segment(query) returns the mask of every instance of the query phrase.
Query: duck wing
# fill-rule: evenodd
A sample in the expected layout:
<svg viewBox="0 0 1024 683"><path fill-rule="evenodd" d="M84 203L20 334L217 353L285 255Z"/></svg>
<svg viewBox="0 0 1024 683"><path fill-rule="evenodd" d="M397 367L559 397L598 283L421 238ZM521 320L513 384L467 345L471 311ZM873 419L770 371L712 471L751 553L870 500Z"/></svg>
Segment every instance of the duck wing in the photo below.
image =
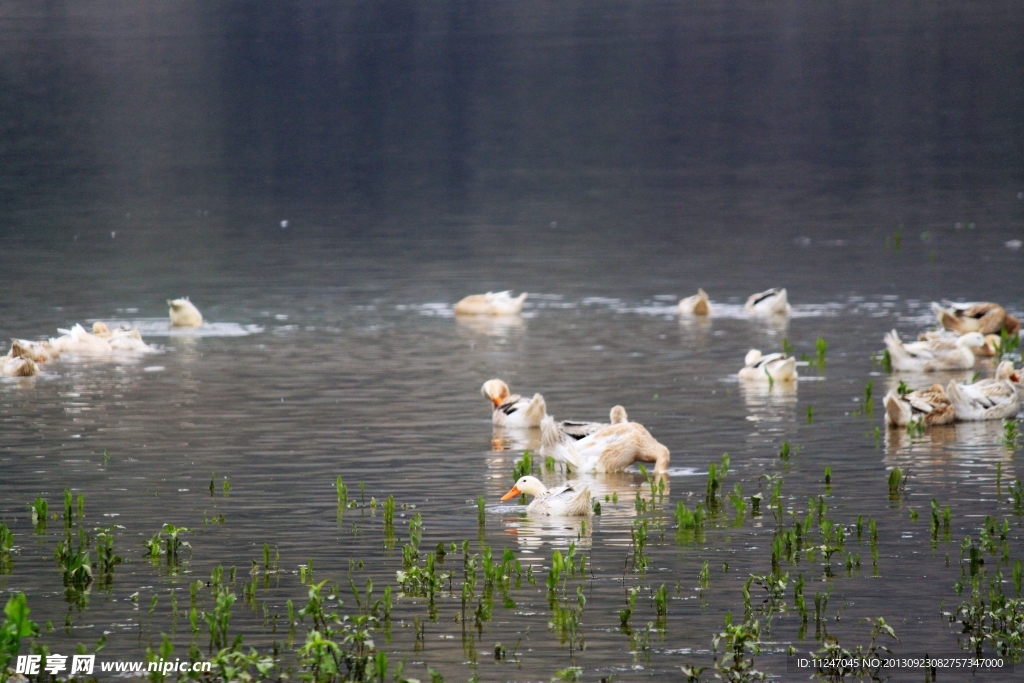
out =
<svg viewBox="0 0 1024 683"><path fill-rule="evenodd" d="M608 426L606 423L564 420L558 423L558 427L561 433L574 439L579 440L596 432L602 428Z"/></svg>

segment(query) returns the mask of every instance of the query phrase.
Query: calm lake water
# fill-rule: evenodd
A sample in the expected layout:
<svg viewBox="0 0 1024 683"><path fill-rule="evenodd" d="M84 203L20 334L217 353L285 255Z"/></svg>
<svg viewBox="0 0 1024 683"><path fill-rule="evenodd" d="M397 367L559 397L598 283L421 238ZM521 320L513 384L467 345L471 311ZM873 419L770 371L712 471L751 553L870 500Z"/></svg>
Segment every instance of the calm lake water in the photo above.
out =
<svg viewBox="0 0 1024 683"><path fill-rule="evenodd" d="M827 570L821 554L784 563L787 609L762 626L761 670L792 681L787 650L814 651L828 635L849 648L870 642L869 618L883 617L896 631L900 656L961 656L960 627L941 616L959 605L960 541L978 538L986 516L1009 520L1008 555L1023 558L1021 522L1007 490L1024 472L999 423L937 427L918 437L885 430L881 397L901 379L914 387L973 375L890 376L872 359L890 328L909 338L930 324L933 299L994 300L1024 315L1024 252L1006 244L1024 238L1024 66L1019 43L1024 21L1015 3L891 5L601 3L305 3L253 5L188 2L128 10L103 4L74 9L10 2L0 13L6 36L0 48L0 273L0 337L46 338L78 321L134 322L160 353L116 360L64 357L31 380L0 380L0 516L14 532L13 570L0 577L0 600L24 591L49 650L66 654L108 636L100 658L139 658L166 633L182 657L193 640L206 652L209 634L189 632L189 585L219 566L238 568L230 634L263 651L288 641L287 602L306 603L299 566L312 564L315 580L395 587L411 516L423 515L422 551L468 539L471 553L513 551L524 569L523 581L480 627L461 623L462 549L445 562L457 575L432 612L423 598L396 598L390 636L375 643L422 680L429 664L449 680L538 681L576 663L587 681L677 680L681 664L711 665L711 639L728 613L741 622L746 578L770 572L774 532L765 475L780 476L787 525L820 494L848 539ZM667 491L649 518L646 574L630 568L636 494L650 492L639 471L591 478L604 512L587 525L530 519L498 503L513 482L512 465L539 435L495 437L480 384L494 376L524 395L541 391L556 418L603 419L617 402L673 452ZM121 563L109 588L94 584L85 601L67 595L54 556L63 521L35 534L28 506L40 494L60 514L65 489L85 497L84 529L112 526ZM724 488L766 494L761 516L736 515L729 501L701 538L677 537L675 505L703 502L709 466L726 452L732 459ZM545 583L553 552L574 543L592 572L566 584L570 604L584 587L583 650L572 652L553 630ZM754 391L734 379L749 348L815 355L817 338L828 340L825 365L804 368L796 391ZM455 320L451 306L465 294L508 288L530 292L522 317L509 321ZM179 572L148 562L143 544L166 523L192 528ZM747 294L786 285L795 310L786 324L750 321L740 311ZM210 324L196 334L168 332L165 299L188 294ZM706 322L677 319L676 300L707 289L719 312ZM247 603L242 594L268 543L282 570ZM639 635L656 617L651 593L666 585L669 611L641 648ZM812 615L805 634L794 610L793 583L801 573ZM931 542L931 500L952 510L950 533ZM902 498L891 502L886 479L894 465L911 474ZM395 547L385 548L382 502L396 500ZM358 506L337 517L335 484L340 475ZM938 680L1006 680L1006 673L939 672ZM813 596L830 590L823 631L815 629ZM630 635L619 626L632 586L639 587ZM878 523L877 563L872 561L867 520ZM905 669L894 680L921 680L924 672ZM495 642L519 654L495 661ZM864 415L866 382L878 405ZM777 457L784 441L795 447L787 463ZM490 507L480 527L476 497ZM198 609L213 604L204 586Z"/></svg>

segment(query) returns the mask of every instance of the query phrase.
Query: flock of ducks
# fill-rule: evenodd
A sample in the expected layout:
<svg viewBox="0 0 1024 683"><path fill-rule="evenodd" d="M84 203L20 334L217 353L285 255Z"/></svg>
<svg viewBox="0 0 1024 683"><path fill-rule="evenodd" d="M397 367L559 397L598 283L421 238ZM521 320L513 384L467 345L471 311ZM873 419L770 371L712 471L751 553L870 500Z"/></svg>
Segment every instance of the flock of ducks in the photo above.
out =
<svg viewBox="0 0 1024 683"><path fill-rule="evenodd" d="M635 463L653 463L656 475L666 473L671 455L641 424L629 421L624 407L612 407L609 423L558 421L547 415L545 399L539 393L530 398L511 393L506 382L493 378L482 385L481 392L492 404L492 421L495 428L541 429L541 454L581 473L621 471ZM1007 339L1017 337L1021 323L996 303L954 303L932 304L939 328L922 333L918 341L903 343L894 329L883 337L894 372L926 372L973 369L978 356L995 356ZM939 384L911 391L901 382L899 387L885 396L886 423L893 426L948 424L957 420L984 420L1012 418L1020 411L1020 377L1011 361L1001 362L993 378L967 383L952 381L945 387ZM591 514L590 489L585 483L571 482L549 489L535 476L523 476L501 500L505 501L523 494L534 496L526 512L550 515L585 516ZM760 350L750 349L737 376L742 381L793 383L799 379L796 359L783 353L762 354ZM519 314L527 293L514 297L507 291L468 296L455 306L456 315L494 316ZM788 316L791 310L785 288L774 288L751 295L743 307L748 316ZM705 290L678 302L678 313L683 316L710 316L714 308Z"/></svg>
<svg viewBox="0 0 1024 683"><path fill-rule="evenodd" d="M932 304L939 328L921 333L918 341L903 343L894 329L884 339L893 370L898 372L923 373L946 370L967 370L973 368L978 356L994 356L1001 345L1019 334L1020 322L1000 306L992 302L956 304L946 302L945 306L936 303ZM958 421L995 420L1015 417L1020 409L1020 377L1011 361L1005 360L998 365L994 378L971 382L958 382L952 379L945 388L939 382L913 391L901 382L898 388L888 392L884 399L887 425L895 427L943 425Z"/></svg>
<svg viewBox="0 0 1024 683"><path fill-rule="evenodd" d="M481 386L481 394L491 403L493 427L512 429L541 429L541 454L579 473L619 473L635 463L653 463L656 476L666 474L671 454L642 424L630 421L624 407L612 407L608 423L554 420L548 413L544 397L538 393L529 398L512 393L504 380L490 379ZM918 341L904 343L894 329L883 337L893 370L901 373L972 369L978 356L993 356L1005 339L1018 336L1021 322L995 303L932 304L939 328L922 333ZM948 424L957 420L983 420L1013 418L1019 411L1021 379L1010 360L1001 362L993 378L970 383L951 382L910 390L903 383L885 396L886 423L892 427ZM134 327L110 330L105 323L96 321L89 332L79 324L46 341L13 340L8 354L0 358L0 377L29 377L40 373L39 365L56 360L62 353L100 355L122 352L146 353L154 351ZM534 497L526 512L551 515L588 516L592 510L588 485L572 481L550 489L534 476L523 476L502 500L525 494ZM751 348L736 376L743 381L788 383L797 381L796 359L783 353L764 354ZM507 291L468 296L455 304L455 315L484 316L507 316L520 314L527 293L514 297ZM774 288L749 296L743 308L749 316L787 316L791 310L785 288ZM202 313L186 297L167 301L171 327L197 327L203 325ZM684 316L709 316L714 308L703 288L697 294L680 300L677 311Z"/></svg>
<svg viewBox="0 0 1024 683"><path fill-rule="evenodd" d="M57 329L60 336L42 341L14 339L7 354L0 358L0 377L30 377L40 374L40 365L57 360L63 354L106 356L120 352L139 353L149 353L157 351L144 342L136 327L121 327L112 331L104 322L96 321L90 331L76 323L71 329ZM197 327L203 324L202 313L186 298L168 300L169 310L169 322L172 327Z"/></svg>
<svg viewBox="0 0 1024 683"><path fill-rule="evenodd" d="M529 399L511 393L507 384L499 379L490 379L481 386L481 394L492 403L492 423L496 428L519 429L541 429L541 454L579 473L619 473L635 463L652 463L656 476L667 473L670 457L669 449L657 441L642 424L630 421L624 407L617 405L610 410L608 423L566 420L558 422L546 413L546 403L542 395L535 394ZM537 477L523 476L501 500L506 500L524 494L535 496L527 508L527 513L567 516L588 516L592 512L589 487L585 484L570 482L549 490Z"/></svg>

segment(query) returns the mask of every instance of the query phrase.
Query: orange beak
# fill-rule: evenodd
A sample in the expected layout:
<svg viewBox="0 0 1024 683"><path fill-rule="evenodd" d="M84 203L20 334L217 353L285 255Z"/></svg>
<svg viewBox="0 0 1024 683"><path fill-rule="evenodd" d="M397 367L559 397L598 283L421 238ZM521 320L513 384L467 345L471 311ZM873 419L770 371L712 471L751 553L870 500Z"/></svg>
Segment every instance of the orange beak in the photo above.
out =
<svg viewBox="0 0 1024 683"><path fill-rule="evenodd" d="M1016 372L1014 372L1010 377L1010 378L1013 382L1018 383L1021 381L1020 378Z"/></svg>
<svg viewBox="0 0 1024 683"><path fill-rule="evenodd" d="M491 397L491 399L495 407L496 407L500 406L503 401L503 397L499 396L494 396L496 397Z"/></svg>
<svg viewBox="0 0 1024 683"><path fill-rule="evenodd" d="M515 485L511 490L501 498L501 501L505 501L515 497L521 495L521 492Z"/></svg>

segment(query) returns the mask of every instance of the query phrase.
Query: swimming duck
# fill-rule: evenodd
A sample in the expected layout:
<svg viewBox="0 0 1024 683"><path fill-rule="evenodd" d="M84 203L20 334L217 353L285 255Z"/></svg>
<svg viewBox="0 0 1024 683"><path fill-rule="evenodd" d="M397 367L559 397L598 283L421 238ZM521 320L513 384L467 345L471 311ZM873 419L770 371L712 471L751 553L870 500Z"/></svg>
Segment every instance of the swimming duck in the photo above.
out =
<svg viewBox="0 0 1024 683"><path fill-rule="evenodd" d="M454 312L458 315L481 315L492 316L515 315L520 313L528 293L524 292L517 297L513 298L509 290L500 292L491 292L481 295L471 295L464 298L455 305Z"/></svg>
<svg viewBox="0 0 1024 683"><path fill-rule="evenodd" d="M15 357L5 356L0 358L0 376L7 377L32 377L41 373L36 363L29 356L19 356Z"/></svg>
<svg viewBox="0 0 1024 683"><path fill-rule="evenodd" d="M559 430L564 434L575 439L580 439L599 430L611 424L618 424L628 422L628 416L624 407L618 405L611 407L610 414L610 422L606 423L564 420L558 423Z"/></svg>
<svg viewBox="0 0 1024 683"><path fill-rule="evenodd" d="M537 428L546 414L546 405L542 395L536 394L529 400L518 395L510 394L509 386L499 379L492 379L484 383L481 388L482 395L493 403L492 421L495 427L526 428Z"/></svg>
<svg viewBox="0 0 1024 683"><path fill-rule="evenodd" d="M978 357L992 357L998 354L998 350L1002 343L1002 339L1000 335L992 334L986 334L984 337L985 342L983 346L973 349L974 355ZM955 332L945 329L922 332L918 337L918 341L946 341L954 343L960 335Z"/></svg>
<svg viewBox="0 0 1024 683"><path fill-rule="evenodd" d="M980 332L970 332L958 337L955 341L941 340L912 342L904 344L900 339L896 331L892 330L884 338L893 368L898 371L921 371L926 372L944 370L968 369L974 366L975 356L971 349L984 346L985 340Z"/></svg>
<svg viewBox="0 0 1024 683"><path fill-rule="evenodd" d="M946 307L934 302L931 305L941 327L961 335L970 332L980 332L984 335L993 334L998 335L1003 329L1011 336L1018 334L1020 327L1020 322L1016 317L1007 313L1000 305L990 302L978 302L956 303L946 301Z"/></svg>
<svg viewBox="0 0 1024 683"><path fill-rule="evenodd" d="M37 363L41 363L57 359L61 353L52 347L48 341L39 342L19 339L14 339L8 357L28 357Z"/></svg>
<svg viewBox="0 0 1024 683"><path fill-rule="evenodd" d="M788 357L783 353L775 353L764 356L758 349L752 349L745 356L745 366L736 374L740 379L745 380L784 382L796 381L799 377L796 368L796 358Z"/></svg>
<svg viewBox="0 0 1024 683"><path fill-rule="evenodd" d="M608 425L577 441L561 432L552 417L548 416L541 421L542 445L541 454L548 455L580 472L620 472L635 463L655 463L654 472L660 474L667 472L670 459L670 451L661 444L639 423L629 422Z"/></svg>
<svg viewBox="0 0 1024 683"><path fill-rule="evenodd" d="M697 294L680 300L678 306L679 315L700 316L706 316L710 314L712 310L712 306L707 295L700 287Z"/></svg>
<svg viewBox="0 0 1024 683"><path fill-rule="evenodd" d="M199 327L203 325L203 317L199 310L189 301L188 297L172 300L168 300L170 325L177 327Z"/></svg>
<svg viewBox="0 0 1024 683"><path fill-rule="evenodd" d="M966 421L1014 418L1019 410L1019 399L1018 376L1011 361L1004 361L998 367L994 378L979 381L972 384L961 384L951 380L946 389L946 393L956 413L956 419Z"/></svg>
<svg viewBox="0 0 1024 683"><path fill-rule="evenodd" d="M785 288L773 288L763 292L757 293L750 296L746 302L744 308L747 313L753 315L788 315L791 309L787 299L787 292Z"/></svg>
<svg viewBox="0 0 1024 683"><path fill-rule="evenodd" d="M930 387L914 391L901 396L897 390L888 391L884 399L886 414L886 424L893 427L906 427L912 420L921 420L925 426L951 424L957 417L956 412L945 392L940 384L935 384Z"/></svg>
<svg viewBox="0 0 1024 683"><path fill-rule="evenodd" d="M527 513L554 516L565 516L588 517L592 514L591 498L589 488L586 484L570 483L549 489L537 478L529 475L520 478L509 492L500 499L505 501L523 494L531 495L535 497L527 507Z"/></svg>
<svg viewBox="0 0 1024 683"><path fill-rule="evenodd" d="M58 329L62 336L49 339L50 346L60 352L99 354L108 353L112 350L108 341L85 330L81 325L76 323L71 329Z"/></svg>

